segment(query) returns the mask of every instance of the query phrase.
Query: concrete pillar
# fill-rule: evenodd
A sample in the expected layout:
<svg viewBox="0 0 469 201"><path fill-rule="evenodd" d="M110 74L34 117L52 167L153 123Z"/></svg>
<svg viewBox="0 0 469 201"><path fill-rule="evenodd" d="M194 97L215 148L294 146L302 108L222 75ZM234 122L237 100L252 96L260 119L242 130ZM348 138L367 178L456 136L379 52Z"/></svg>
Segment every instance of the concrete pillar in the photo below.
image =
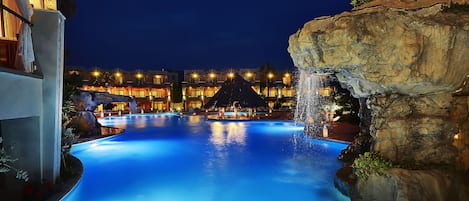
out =
<svg viewBox="0 0 469 201"><path fill-rule="evenodd" d="M64 17L59 11L47 10L35 10L32 19L33 26L32 30L33 42L36 58L36 63L43 76L43 106L41 123L43 132L41 136L41 158L43 178L53 181L59 176L60 170L62 115L61 117L62 101L63 79L63 52L64 30Z"/></svg>

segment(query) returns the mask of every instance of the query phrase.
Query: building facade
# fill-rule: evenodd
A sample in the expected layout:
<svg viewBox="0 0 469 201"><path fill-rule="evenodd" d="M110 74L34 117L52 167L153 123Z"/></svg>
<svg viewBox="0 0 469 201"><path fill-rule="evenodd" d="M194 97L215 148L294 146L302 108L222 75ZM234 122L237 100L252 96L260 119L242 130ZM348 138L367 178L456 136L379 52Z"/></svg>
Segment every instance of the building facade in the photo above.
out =
<svg viewBox="0 0 469 201"><path fill-rule="evenodd" d="M207 71L197 70L184 70L184 79L181 84L182 88L182 97L184 109L186 111L200 109L206 104L221 87L226 80L233 78L235 74L239 74L247 81L251 84L252 89L266 101L271 109L291 109L294 107L295 95L295 90L292 73L288 71L280 73L268 72L264 74L258 72L258 69L245 68L243 69L230 69L218 71L212 70Z"/></svg>
<svg viewBox="0 0 469 201"><path fill-rule="evenodd" d="M64 76L79 75L83 85L81 89L87 91L94 91L107 92L111 94L129 96L135 98L139 111L149 112L166 111L171 111L186 112L196 110L200 110L219 90L225 81L231 78L236 74L240 75L247 81L251 83L252 89L266 101L271 109L277 109L290 110L294 107L296 94L293 79L293 74L288 71L277 73L270 72L265 75L261 75L257 69L243 68L244 69L211 70L207 71L203 70L185 70L182 78L179 80L178 73L165 70L153 71L139 71L129 72L117 69L113 70L96 69L92 70L76 67L68 67ZM128 103L123 102L121 103L115 102L111 107L99 106L96 112L107 111L105 112L128 111Z"/></svg>
<svg viewBox="0 0 469 201"><path fill-rule="evenodd" d="M95 68L94 70L89 70L77 67L67 67L66 78L72 76L77 76L81 79L82 85L81 90L90 91L108 92L109 94L128 96L133 97L137 103L137 107L145 112L170 111L176 107L173 103L172 91L174 84L178 82L178 73L164 70L144 71L137 71L131 72L118 69L108 70ZM99 105L96 112L109 111L128 111L128 103L124 102L115 102L109 106Z"/></svg>

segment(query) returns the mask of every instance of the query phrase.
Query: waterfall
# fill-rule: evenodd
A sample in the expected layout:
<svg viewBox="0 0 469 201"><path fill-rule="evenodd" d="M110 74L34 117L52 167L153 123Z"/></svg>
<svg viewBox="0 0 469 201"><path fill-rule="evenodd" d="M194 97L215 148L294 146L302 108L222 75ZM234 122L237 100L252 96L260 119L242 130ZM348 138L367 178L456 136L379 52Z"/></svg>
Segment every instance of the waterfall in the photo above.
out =
<svg viewBox="0 0 469 201"><path fill-rule="evenodd" d="M314 136L322 136L322 126L323 116L321 112L321 108L323 101L319 92L319 89L323 87L323 82L320 75L314 72L300 69L297 76L298 80L296 90L297 88L297 98L295 114L294 119L296 123L304 123L305 128L304 129L305 135Z"/></svg>

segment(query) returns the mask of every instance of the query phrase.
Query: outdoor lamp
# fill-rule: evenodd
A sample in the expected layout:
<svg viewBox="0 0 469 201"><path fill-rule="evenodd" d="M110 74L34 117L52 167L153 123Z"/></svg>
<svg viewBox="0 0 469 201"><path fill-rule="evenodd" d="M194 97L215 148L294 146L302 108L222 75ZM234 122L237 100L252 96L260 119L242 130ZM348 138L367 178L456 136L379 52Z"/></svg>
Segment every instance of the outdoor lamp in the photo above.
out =
<svg viewBox="0 0 469 201"><path fill-rule="evenodd" d="M271 79L275 76L274 75L273 73L269 73L268 76L269 79Z"/></svg>
<svg viewBox="0 0 469 201"><path fill-rule="evenodd" d="M100 72L99 71L96 71L92 72L92 74L94 77L98 77L100 74Z"/></svg>

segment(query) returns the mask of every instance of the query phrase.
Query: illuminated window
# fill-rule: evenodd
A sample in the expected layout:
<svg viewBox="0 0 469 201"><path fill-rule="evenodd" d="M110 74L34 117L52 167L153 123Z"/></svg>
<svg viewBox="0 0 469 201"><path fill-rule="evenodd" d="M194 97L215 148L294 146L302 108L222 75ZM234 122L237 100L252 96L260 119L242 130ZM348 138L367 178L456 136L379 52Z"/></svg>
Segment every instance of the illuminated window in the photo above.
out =
<svg viewBox="0 0 469 201"><path fill-rule="evenodd" d="M214 88L209 88L205 90L205 95L208 97L213 97L214 95L218 90L217 88L213 87Z"/></svg>
<svg viewBox="0 0 469 201"><path fill-rule="evenodd" d="M160 101L155 102L153 104L153 108L157 110L163 110L164 103Z"/></svg>
<svg viewBox="0 0 469 201"><path fill-rule="evenodd" d="M197 88L194 88L189 91L189 96L192 97L197 97L203 95L203 91Z"/></svg>
<svg viewBox="0 0 469 201"><path fill-rule="evenodd" d="M125 95L125 90L121 89L117 89L119 90L116 90L116 95Z"/></svg>
<svg viewBox="0 0 469 201"><path fill-rule="evenodd" d="M286 97L291 97L295 96L295 90L292 88L283 88L282 91L282 95Z"/></svg>
<svg viewBox="0 0 469 201"><path fill-rule="evenodd" d="M202 103L199 101L192 101L189 103L189 107L194 109L199 108L203 107L202 106Z"/></svg>
<svg viewBox="0 0 469 201"><path fill-rule="evenodd" d="M133 96L141 98L145 97L145 90L141 89L135 89L132 91L132 95L135 95Z"/></svg>
<svg viewBox="0 0 469 201"><path fill-rule="evenodd" d="M116 84L122 85L123 83L123 77L121 76L122 77L117 77L115 78Z"/></svg>
<svg viewBox="0 0 469 201"><path fill-rule="evenodd" d="M269 91L267 88L268 87L264 88L263 92L262 94L267 97L276 97L278 95L278 91L277 88L273 87L269 87Z"/></svg>
<svg viewBox="0 0 469 201"><path fill-rule="evenodd" d="M155 75L153 78L153 84L158 84L158 85L163 83L163 76L161 75Z"/></svg>
<svg viewBox="0 0 469 201"><path fill-rule="evenodd" d="M163 90L159 89L154 89L151 91L152 95L153 96L157 98L162 98L163 96Z"/></svg>

